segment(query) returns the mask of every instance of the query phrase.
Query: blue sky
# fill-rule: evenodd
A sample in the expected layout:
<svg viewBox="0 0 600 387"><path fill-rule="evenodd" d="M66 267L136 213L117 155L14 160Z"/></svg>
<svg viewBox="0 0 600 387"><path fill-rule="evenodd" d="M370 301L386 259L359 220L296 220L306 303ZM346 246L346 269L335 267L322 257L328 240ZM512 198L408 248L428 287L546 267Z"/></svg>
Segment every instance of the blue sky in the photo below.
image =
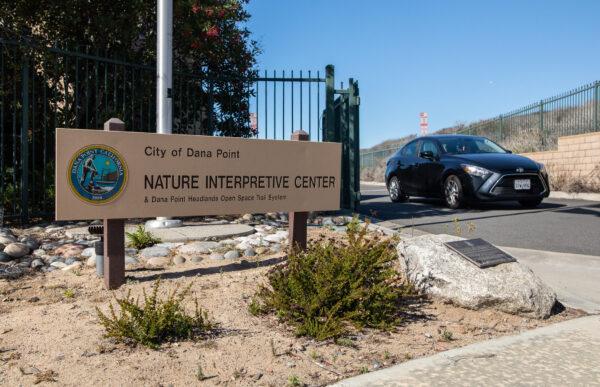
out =
<svg viewBox="0 0 600 387"><path fill-rule="evenodd" d="M359 81L361 98L361 147L369 147L381 141L417 132L419 111L429 112L430 130L490 117L596 80L600 80L600 1L508 0L481 1L323 0L252 0L247 9L253 16L248 26L263 49L258 66L262 69L323 70L326 64L334 64L336 68L336 87L351 76Z"/></svg>

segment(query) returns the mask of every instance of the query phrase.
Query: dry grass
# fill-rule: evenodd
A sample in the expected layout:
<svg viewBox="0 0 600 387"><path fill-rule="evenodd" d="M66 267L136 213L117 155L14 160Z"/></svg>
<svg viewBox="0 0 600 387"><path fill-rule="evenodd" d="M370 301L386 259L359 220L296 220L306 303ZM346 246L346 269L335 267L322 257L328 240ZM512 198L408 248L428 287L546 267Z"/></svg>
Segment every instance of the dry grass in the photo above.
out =
<svg viewBox="0 0 600 387"><path fill-rule="evenodd" d="M573 176L573 174L561 168L555 164L551 164L546 166L548 170L550 179L550 186L553 191L561 191L573 193L580 193L584 192L589 193L600 193L600 164L595 167L589 174L581 176Z"/></svg>

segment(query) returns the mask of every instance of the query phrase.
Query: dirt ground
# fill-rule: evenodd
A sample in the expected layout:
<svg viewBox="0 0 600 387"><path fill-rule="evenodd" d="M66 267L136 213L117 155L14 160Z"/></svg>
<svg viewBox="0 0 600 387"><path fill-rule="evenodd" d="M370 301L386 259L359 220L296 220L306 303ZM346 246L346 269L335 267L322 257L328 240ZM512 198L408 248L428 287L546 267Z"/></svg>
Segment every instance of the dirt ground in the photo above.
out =
<svg viewBox="0 0 600 387"><path fill-rule="evenodd" d="M568 309L544 321L528 319L493 311L472 311L427 300L415 306L415 312L407 315L404 323L392 332L366 331L358 333L343 345L295 337L292 330L279 322L274 316L254 317L248 313L247 306L259 283L263 283L270 267L283 261L283 255L273 255L254 260L220 261L209 260L170 267L165 270L140 267L127 271L128 283L116 292L106 291L92 268L83 268L79 271L38 274L11 281L0 281L0 385L12 386L32 384L78 386L92 385L113 386L133 385L154 386L215 385L246 386L325 385L350 376L480 341L511 334L575 317L579 312ZM158 275L164 279L162 287L163 292L192 284L192 294L220 327L213 337L201 341L166 344L156 351L141 346L131 348L104 338L95 308L106 311L114 293L121 296L130 290L134 296L150 288ZM194 301L189 298L190 309Z"/></svg>

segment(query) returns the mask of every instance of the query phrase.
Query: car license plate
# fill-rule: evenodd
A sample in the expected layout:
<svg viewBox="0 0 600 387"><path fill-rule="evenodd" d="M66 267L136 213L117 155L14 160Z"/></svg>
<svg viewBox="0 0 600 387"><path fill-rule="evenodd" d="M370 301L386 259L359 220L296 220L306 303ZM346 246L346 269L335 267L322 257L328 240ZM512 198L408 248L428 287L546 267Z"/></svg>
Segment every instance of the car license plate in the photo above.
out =
<svg viewBox="0 0 600 387"><path fill-rule="evenodd" d="M518 179L514 180L514 189L517 190L529 190L531 187L531 180L529 179Z"/></svg>

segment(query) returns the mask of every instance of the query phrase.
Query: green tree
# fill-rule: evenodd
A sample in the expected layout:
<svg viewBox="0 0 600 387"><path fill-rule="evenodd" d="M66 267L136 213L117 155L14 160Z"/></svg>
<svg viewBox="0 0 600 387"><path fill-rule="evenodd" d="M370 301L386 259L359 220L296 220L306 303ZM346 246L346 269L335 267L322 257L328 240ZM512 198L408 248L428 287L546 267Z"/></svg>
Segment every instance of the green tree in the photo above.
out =
<svg viewBox="0 0 600 387"><path fill-rule="evenodd" d="M244 7L248 0L174 0L173 58L175 70L193 74L200 74L207 80L200 92L211 95L201 99L204 108L214 124L212 134L228 136L248 136L252 134L248 117L249 81L252 77L255 58L259 51L256 41L252 40L250 32L244 25L250 16ZM71 50L84 51L129 62L154 64L156 53L156 0L0 0L0 25L4 35L30 35L37 41ZM52 61L39 61L41 66L50 65Z"/></svg>

